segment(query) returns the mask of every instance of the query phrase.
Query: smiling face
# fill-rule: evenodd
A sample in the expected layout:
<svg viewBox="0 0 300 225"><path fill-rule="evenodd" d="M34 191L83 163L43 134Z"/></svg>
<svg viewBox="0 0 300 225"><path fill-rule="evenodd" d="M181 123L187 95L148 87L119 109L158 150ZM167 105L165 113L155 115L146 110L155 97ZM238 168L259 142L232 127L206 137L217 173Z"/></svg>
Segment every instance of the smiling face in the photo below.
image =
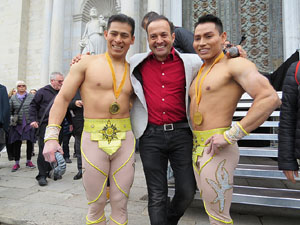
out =
<svg viewBox="0 0 300 225"><path fill-rule="evenodd" d="M110 25L109 30L104 32L104 36L107 42L107 46L108 52L111 57L118 58L125 58L126 55L129 48L134 42L135 37L131 35L132 27L127 23L119 22L115 21L117 22L112 22Z"/></svg>
<svg viewBox="0 0 300 225"><path fill-rule="evenodd" d="M224 32L220 34L218 29L217 29L215 24L212 22L207 22L205 23L199 24L195 29L193 46L196 52L200 57L202 59L205 61L213 59L218 56L221 52L223 48L224 43L226 40L226 36L227 38L226 32Z"/></svg>
<svg viewBox="0 0 300 225"><path fill-rule="evenodd" d="M162 61L164 61L170 53L172 48L175 37L175 33L171 34L171 31L169 23L165 20L155 20L148 25L147 30L148 37L149 47L154 54L157 60Z"/></svg>

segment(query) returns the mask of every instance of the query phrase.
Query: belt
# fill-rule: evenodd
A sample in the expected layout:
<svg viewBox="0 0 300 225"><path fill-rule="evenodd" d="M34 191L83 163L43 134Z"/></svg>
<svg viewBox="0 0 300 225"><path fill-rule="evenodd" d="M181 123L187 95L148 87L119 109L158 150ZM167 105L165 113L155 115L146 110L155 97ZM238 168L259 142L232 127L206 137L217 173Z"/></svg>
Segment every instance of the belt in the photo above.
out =
<svg viewBox="0 0 300 225"><path fill-rule="evenodd" d="M188 122L179 122L177 123L173 123L160 125L156 125L154 124L148 123L148 127L151 127L158 131L172 131L177 129L190 128Z"/></svg>

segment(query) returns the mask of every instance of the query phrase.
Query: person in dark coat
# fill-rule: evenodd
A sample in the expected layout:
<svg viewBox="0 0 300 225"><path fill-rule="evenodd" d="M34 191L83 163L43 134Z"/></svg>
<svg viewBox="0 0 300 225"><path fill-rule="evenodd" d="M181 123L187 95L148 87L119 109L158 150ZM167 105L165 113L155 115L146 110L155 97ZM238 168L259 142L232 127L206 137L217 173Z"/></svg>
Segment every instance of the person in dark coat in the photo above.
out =
<svg viewBox="0 0 300 225"><path fill-rule="evenodd" d="M81 133L82 135L84 121L83 116L83 102L82 102L79 90L78 90L69 105L69 109L72 117L73 133L75 140L74 147L75 153L77 160L77 165L78 173L73 177L74 181L82 178L82 169L81 148Z"/></svg>
<svg viewBox="0 0 300 225"><path fill-rule="evenodd" d="M295 183L295 177L298 177L299 163L298 165L297 159L300 159L300 87L296 80L300 81L300 66L299 64L297 76L295 78L296 67L298 62L294 62L289 68L286 75L283 86L282 91L282 103L280 113L279 137L278 156L278 164L279 170L283 170L284 173L287 179Z"/></svg>
<svg viewBox="0 0 300 225"><path fill-rule="evenodd" d="M6 87L0 84L0 125L0 152L5 146L6 142L6 138L8 131L9 126L10 114L9 100L7 91Z"/></svg>
<svg viewBox="0 0 300 225"><path fill-rule="evenodd" d="M55 97L61 88L62 84L63 84L64 78L63 74L59 72L53 72L50 76L50 84L45 86L37 91L30 105L30 116L31 126L38 129L38 140L39 152L37 162L39 172L36 178L40 186L44 186L48 184L46 178L49 174L52 168L50 163L46 162L43 155L44 141L45 130L48 123L49 112L52 105ZM60 144L62 141L62 133L60 136Z"/></svg>

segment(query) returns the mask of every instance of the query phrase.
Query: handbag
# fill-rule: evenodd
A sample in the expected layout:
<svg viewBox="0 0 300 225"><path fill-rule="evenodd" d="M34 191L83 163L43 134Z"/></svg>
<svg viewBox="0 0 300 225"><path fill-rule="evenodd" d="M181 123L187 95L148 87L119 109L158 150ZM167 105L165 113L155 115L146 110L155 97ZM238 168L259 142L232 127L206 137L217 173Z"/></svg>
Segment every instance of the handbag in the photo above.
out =
<svg viewBox="0 0 300 225"><path fill-rule="evenodd" d="M13 114L15 115L11 115L10 120L10 126L17 126L18 116L18 114Z"/></svg>
<svg viewBox="0 0 300 225"><path fill-rule="evenodd" d="M18 117L18 113L19 113L27 97L27 95L26 95L19 108L16 113L15 112L12 116L11 114L10 121L10 126L17 126Z"/></svg>

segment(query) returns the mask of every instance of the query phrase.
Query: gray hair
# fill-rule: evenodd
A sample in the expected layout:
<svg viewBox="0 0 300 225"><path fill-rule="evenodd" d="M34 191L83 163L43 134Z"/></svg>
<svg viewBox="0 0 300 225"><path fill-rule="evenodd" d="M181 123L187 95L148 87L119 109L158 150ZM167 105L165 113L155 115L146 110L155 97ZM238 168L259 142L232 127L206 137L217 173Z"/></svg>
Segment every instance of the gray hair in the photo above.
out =
<svg viewBox="0 0 300 225"><path fill-rule="evenodd" d="M52 72L50 75L50 81L53 80L55 80L56 76L59 75L63 76L64 78L64 75L60 72Z"/></svg>

